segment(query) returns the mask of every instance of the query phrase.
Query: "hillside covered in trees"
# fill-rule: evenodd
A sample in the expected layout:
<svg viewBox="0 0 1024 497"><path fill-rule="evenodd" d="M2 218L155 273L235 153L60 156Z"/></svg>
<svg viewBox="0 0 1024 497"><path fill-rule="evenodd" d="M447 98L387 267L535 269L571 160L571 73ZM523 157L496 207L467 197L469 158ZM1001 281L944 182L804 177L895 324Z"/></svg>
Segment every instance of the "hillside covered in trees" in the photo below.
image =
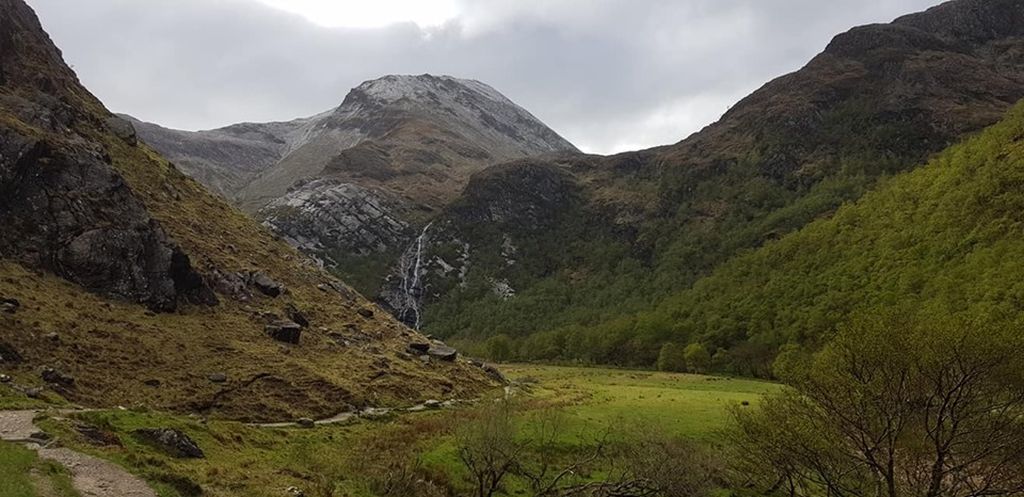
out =
<svg viewBox="0 0 1024 497"><path fill-rule="evenodd" d="M511 355L530 358L567 359L649 366L655 364L663 343L701 343L714 354L714 368L767 376L772 358L787 344L813 345L857 311L898 306L905 312L926 315L942 310L959 315L1014 323L1024 300L1024 260L1015 255L1024 252L1024 238L1020 237L1024 214L1024 106L1018 105L998 124L940 154L923 167L882 181L879 187L855 203L840 208L834 216L811 223L804 229L754 250L744 252L689 289L672 296L654 310L591 326L568 326L528 338Z"/></svg>

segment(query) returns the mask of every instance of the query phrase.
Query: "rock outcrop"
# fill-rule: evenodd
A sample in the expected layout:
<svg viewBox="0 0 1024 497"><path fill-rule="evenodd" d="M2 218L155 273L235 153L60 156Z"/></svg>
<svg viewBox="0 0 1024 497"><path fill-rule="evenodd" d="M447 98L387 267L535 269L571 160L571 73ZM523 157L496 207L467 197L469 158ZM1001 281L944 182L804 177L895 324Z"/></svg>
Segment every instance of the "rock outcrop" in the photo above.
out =
<svg viewBox="0 0 1024 497"><path fill-rule="evenodd" d="M177 429L165 428L156 428L152 429L139 429L134 431L135 435L146 442L151 444L174 457L181 458L204 458L205 454L199 446L185 433Z"/></svg>
<svg viewBox="0 0 1024 497"><path fill-rule="evenodd" d="M72 91L78 80L64 65L30 9L20 2L6 1L0 4L0 187L0 222L8 236L0 237L0 257L16 259L29 266L52 271L95 292L140 302L160 311L172 311L180 300L215 304L215 298L192 267L188 256L170 239L112 165L110 156L94 142L87 129L107 124L92 122L93 116L82 112L81 106L99 104L93 98ZM118 132L127 140L134 134L118 125Z"/></svg>

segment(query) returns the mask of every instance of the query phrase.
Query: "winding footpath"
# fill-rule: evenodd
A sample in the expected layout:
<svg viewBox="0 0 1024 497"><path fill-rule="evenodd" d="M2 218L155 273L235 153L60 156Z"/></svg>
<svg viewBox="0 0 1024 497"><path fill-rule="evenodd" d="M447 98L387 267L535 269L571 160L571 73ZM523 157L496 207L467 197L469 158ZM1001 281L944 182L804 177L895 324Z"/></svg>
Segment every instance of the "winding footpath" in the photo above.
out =
<svg viewBox="0 0 1024 497"><path fill-rule="evenodd" d="M118 465L66 448L48 448L45 442L33 436L41 431L34 425L33 420L41 411L25 410L21 411L0 411L0 439L9 442L26 444L30 448L36 450L41 458L54 461L66 467L71 474L73 487L84 497L157 497L156 493L141 479L130 474Z"/></svg>

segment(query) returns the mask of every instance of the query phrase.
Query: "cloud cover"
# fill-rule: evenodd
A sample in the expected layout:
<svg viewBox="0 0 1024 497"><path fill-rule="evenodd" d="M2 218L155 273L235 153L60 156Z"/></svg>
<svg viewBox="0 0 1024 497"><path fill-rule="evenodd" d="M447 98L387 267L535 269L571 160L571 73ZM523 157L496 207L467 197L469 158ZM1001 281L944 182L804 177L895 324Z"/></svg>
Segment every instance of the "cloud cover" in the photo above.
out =
<svg viewBox="0 0 1024 497"><path fill-rule="evenodd" d="M28 0L85 84L113 110L178 129L208 129L237 122L286 120L314 114L339 105L351 87L386 74L443 74L479 80L494 86L586 152L609 153L677 142L718 118L730 105L773 78L797 69L825 47L831 37L856 25L881 22L934 5L939 0L561 0L454 0L454 16L439 24L422 25L406 22L371 28L327 27L254 0Z"/></svg>

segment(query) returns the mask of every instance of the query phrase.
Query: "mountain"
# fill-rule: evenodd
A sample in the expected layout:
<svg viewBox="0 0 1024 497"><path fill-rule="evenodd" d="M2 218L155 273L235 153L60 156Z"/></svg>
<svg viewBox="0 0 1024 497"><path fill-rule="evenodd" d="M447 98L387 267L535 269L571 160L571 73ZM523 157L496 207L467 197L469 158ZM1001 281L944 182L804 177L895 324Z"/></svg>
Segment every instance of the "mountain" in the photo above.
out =
<svg viewBox="0 0 1024 497"><path fill-rule="evenodd" d="M682 337L671 320L642 312L689 288L727 261L832 214L844 203L855 201L886 178L914 168L954 142L998 121L1024 94L1024 3L1020 0L956 0L888 23L858 27L835 37L825 50L796 72L774 80L732 107L720 120L677 144L608 157L579 156L517 162L476 174L460 197L436 219L425 241L417 275L403 280L417 282L416 298L422 300L424 329L485 352L483 345L491 336L513 336L521 358L573 359L646 366L654 363L661 343ZM734 325L724 316L706 326L727 329Z"/></svg>
<svg viewBox="0 0 1024 497"><path fill-rule="evenodd" d="M366 82L351 90L339 107L310 118L281 123L239 124L212 131L193 132L175 131L136 121L140 137L183 168L185 172L241 205L294 245L319 258L363 291L375 293L390 267L426 223L457 196L472 174L492 164L527 157L578 152L575 148L526 111L484 83L445 76L390 76Z"/></svg>
<svg viewBox="0 0 1024 497"><path fill-rule="evenodd" d="M718 361L736 367L737 372L766 374L773 350L783 345L815 344L827 338L827 333L857 314L895 308L903 314L918 314L928 318L947 315L959 316L965 322L1009 324L1019 329L1024 302L1024 236L1024 194L1019 187L1024 181L1024 103L1016 105L1000 123L936 156L924 166L888 180L855 203L842 207L832 217L813 222L799 231L725 263L688 290L664 302L659 309L638 319L670 320L675 326L673 340L702 342L727 351Z"/></svg>
<svg viewBox="0 0 1024 497"><path fill-rule="evenodd" d="M37 395L37 386L70 401L99 406L142 406L248 420L291 420L301 416L318 417L372 405L403 404L426 398L474 395L492 384L483 371L461 360L422 360L406 352L408 345L431 342L401 324L181 172L148 147L138 142L132 123L113 115L78 82L32 11L22 0L0 0L0 213L0 367L18 389Z"/></svg>

